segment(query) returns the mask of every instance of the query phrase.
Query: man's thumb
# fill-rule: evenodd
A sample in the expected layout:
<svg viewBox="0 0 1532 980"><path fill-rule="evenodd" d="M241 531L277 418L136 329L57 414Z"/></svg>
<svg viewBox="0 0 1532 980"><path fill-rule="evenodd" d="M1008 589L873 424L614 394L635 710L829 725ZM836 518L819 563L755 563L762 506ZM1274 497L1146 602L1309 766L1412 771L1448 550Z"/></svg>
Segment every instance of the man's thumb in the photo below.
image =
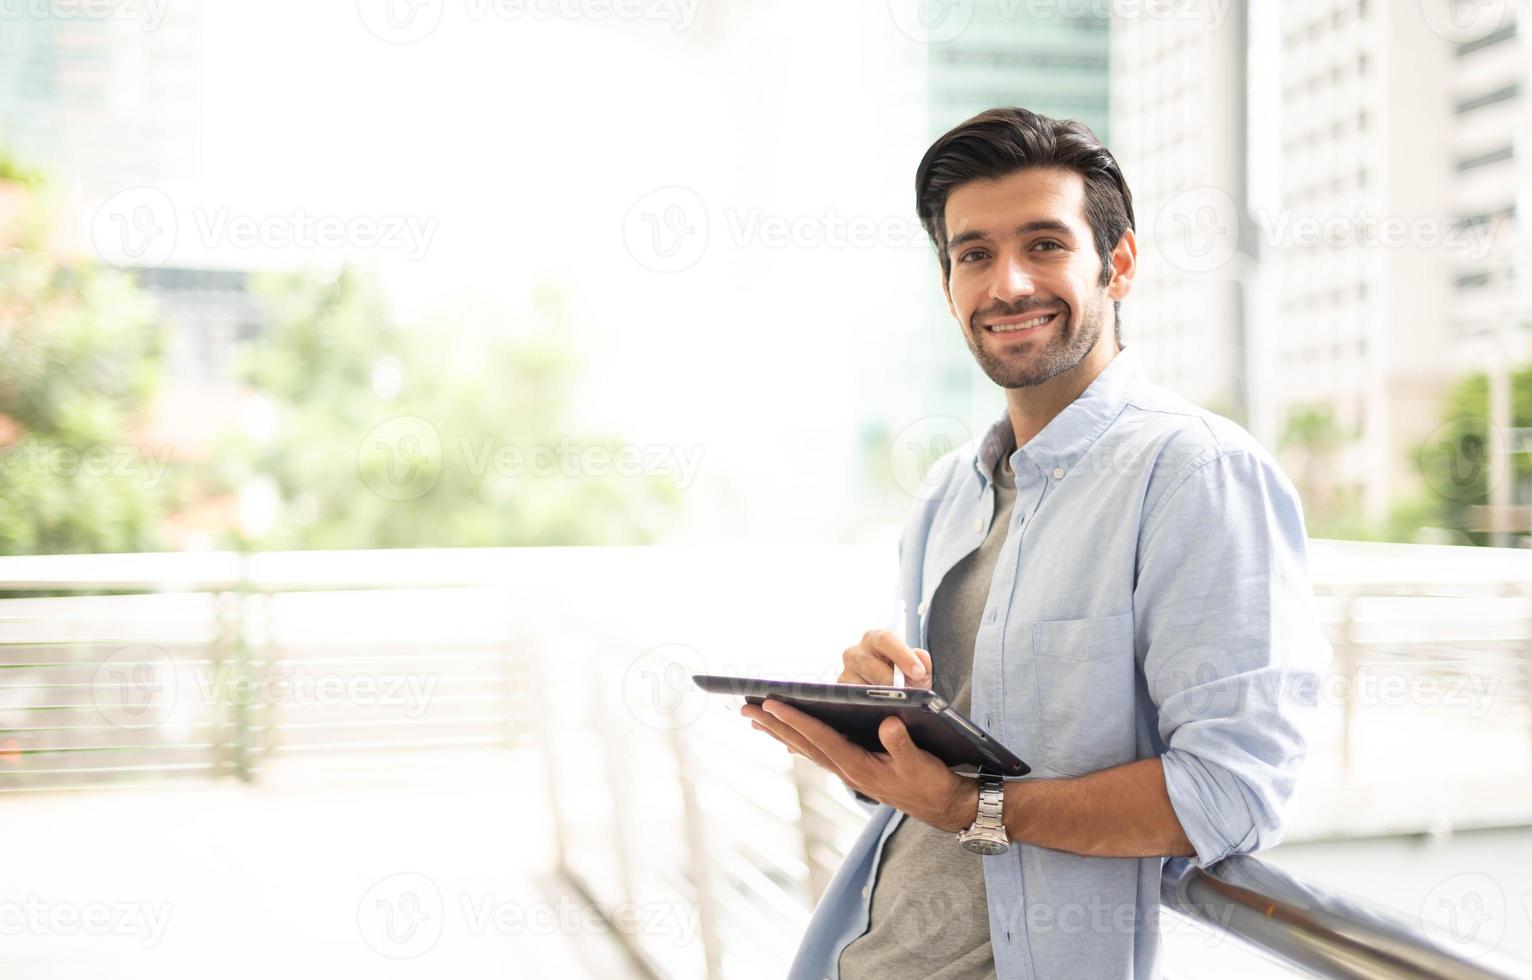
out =
<svg viewBox="0 0 1532 980"><path fill-rule="evenodd" d="M898 717L892 715L887 717L880 723L878 731L880 741L891 756L898 758L908 755L912 747L912 742L906 728Z"/></svg>

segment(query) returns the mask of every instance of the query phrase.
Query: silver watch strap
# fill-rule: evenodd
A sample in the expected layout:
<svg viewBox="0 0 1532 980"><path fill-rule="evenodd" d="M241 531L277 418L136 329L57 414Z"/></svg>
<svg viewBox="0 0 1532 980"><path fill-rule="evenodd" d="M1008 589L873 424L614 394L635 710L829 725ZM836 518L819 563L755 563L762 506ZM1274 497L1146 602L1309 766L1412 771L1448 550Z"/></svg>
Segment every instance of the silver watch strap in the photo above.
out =
<svg viewBox="0 0 1532 980"><path fill-rule="evenodd" d="M985 775L979 777L979 797L977 815L974 826L978 828L997 830L1003 829L1003 781L998 777Z"/></svg>

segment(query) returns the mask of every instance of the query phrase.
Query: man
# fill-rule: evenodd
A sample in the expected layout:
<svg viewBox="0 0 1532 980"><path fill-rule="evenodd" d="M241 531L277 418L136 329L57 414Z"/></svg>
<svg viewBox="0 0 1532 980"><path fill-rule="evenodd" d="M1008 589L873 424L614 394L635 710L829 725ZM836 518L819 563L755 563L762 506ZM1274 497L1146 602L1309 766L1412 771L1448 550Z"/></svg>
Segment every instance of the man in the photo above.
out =
<svg viewBox="0 0 1532 980"><path fill-rule="evenodd" d="M889 631L871 631L843 655L842 683L889 684L896 664L913 683L934 687L1034 767L1025 779L964 778L913 745L898 718L886 718L878 734L887 752L867 752L810 717L774 700L742 710L757 726L835 775L875 810L816 909L791 973L791 978L1149 978L1157 975L1160 873L1165 856L1186 855L1199 866L1276 844L1305 744L1302 724L1328 654L1313 620L1302 514L1294 489L1265 451L1242 428L1146 382L1134 352L1121 346L1118 311L1137 274L1131 195L1113 157L1085 126L1012 107L983 112L935 141L916 171L917 210L938 254L947 304L981 369L1006 392L1007 413L983 437L940 460L907 523L900 547L900 583L913 649Z"/></svg>

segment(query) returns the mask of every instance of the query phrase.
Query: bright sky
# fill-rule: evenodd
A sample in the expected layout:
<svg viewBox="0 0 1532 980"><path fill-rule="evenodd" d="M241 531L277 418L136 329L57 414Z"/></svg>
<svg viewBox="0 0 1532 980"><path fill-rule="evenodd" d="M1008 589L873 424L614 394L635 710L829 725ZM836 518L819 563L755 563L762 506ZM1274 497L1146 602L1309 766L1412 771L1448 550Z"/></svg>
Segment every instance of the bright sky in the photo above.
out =
<svg viewBox="0 0 1532 980"><path fill-rule="evenodd" d="M287 215L371 216L430 246L416 259L403 247L376 250L398 295L419 310L478 293L519 305L530 282L561 282L574 299L591 386L581 399L585 421L638 442L705 444L700 493L689 496L701 521L715 492L743 492L761 532L837 533L856 506L848 456L857 424L901 400L886 369L918 329L917 304L938 273L912 214L913 171L925 144L924 49L899 31L884 0L845 5L786 0L702 5L693 12L652 0L650 20L506 17L477 0L447 0L435 31L412 44L385 43L366 28L374 0L336 4L272 0L260 5L206 4L201 29L203 181L177 198L201 201L206 228L221 217ZM899 407L901 427L924 414L910 403ZM234 250L231 262L254 260L252 250ZM677 231L692 232L672 255Z"/></svg>

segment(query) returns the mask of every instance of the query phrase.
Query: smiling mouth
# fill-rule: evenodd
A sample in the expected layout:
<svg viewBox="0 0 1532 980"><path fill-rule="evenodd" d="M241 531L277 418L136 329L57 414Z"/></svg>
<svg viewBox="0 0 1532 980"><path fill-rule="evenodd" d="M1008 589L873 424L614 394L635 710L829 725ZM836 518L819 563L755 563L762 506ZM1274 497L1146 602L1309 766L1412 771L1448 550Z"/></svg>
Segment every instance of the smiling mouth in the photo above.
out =
<svg viewBox="0 0 1532 980"><path fill-rule="evenodd" d="M1023 333L1044 327L1052 323L1058 316L1057 311L1043 314L1038 314L1024 319L1010 318L985 324L985 330L992 333L1003 334Z"/></svg>

